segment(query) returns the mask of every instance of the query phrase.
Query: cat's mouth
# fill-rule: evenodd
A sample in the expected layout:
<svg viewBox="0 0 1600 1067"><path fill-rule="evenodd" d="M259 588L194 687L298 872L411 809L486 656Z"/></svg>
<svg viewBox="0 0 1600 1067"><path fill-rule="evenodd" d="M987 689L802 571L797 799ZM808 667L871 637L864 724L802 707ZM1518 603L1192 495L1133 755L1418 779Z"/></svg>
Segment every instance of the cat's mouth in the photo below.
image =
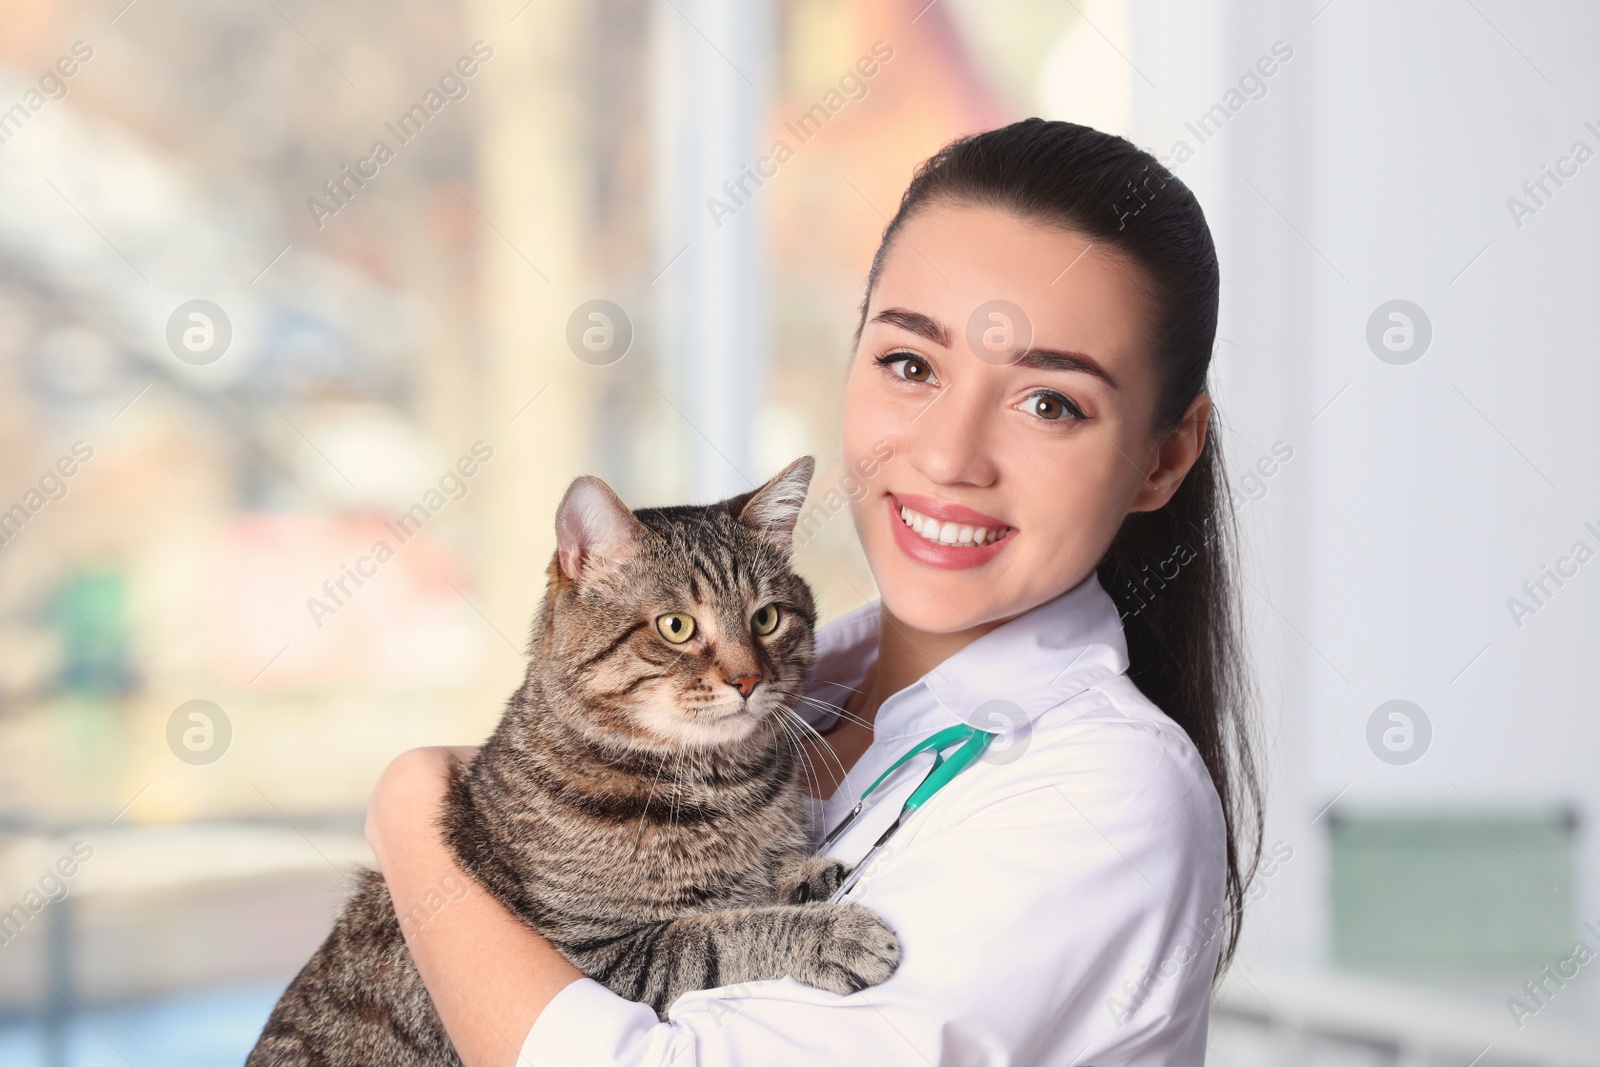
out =
<svg viewBox="0 0 1600 1067"><path fill-rule="evenodd" d="M752 699L747 699L736 704L720 707L704 709L697 709L693 714L701 722L711 724L732 720L742 716L754 716L759 714Z"/></svg>
<svg viewBox="0 0 1600 1067"><path fill-rule="evenodd" d="M767 702L750 698L735 704L705 704L697 706L685 706L680 702L651 702L636 713L637 722L663 743L674 746L685 745L716 748L739 744L758 730L771 709Z"/></svg>
<svg viewBox="0 0 1600 1067"><path fill-rule="evenodd" d="M766 731L771 721L782 712L784 687L781 680L751 666L746 673L728 679L728 671L719 665L680 684L659 684L642 691L630 707L628 717L641 732L667 744L717 748L735 745Z"/></svg>

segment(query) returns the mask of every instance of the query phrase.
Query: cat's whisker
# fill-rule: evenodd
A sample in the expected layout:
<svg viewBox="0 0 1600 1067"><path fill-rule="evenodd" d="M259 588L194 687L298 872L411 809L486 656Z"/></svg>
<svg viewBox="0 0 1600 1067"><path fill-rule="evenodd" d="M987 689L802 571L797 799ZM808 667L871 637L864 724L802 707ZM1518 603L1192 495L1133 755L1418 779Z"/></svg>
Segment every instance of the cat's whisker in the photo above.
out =
<svg viewBox="0 0 1600 1067"><path fill-rule="evenodd" d="M785 711L820 741L823 741L823 735L808 721L792 708L785 707ZM849 714L826 702L816 701L804 694L796 693L792 695L801 700L837 710L843 715ZM864 720L852 716L852 720L870 728L872 724Z"/></svg>
<svg viewBox="0 0 1600 1067"><path fill-rule="evenodd" d="M665 768L667 756L663 755L658 763L657 770L652 782L644 805L641 811L638 831L635 842L635 856L637 857L642 840L648 808L653 799L656 786L660 781L661 773Z"/></svg>
<svg viewBox="0 0 1600 1067"><path fill-rule="evenodd" d="M870 730L874 726L872 721L860 716L842 709L838 709L838 718Z"/></svg>
<svg viewBox="0 0 1600 1067"><path fill-rule="evenodd" d="M812 724L801 715L794 708L784 705L783 710L788 717L799 724L804 730L809 732L820 740L822 736ZM794 694L803 699L804 694Z"/></svg>
<svg viewBox="0 0 1600 1067"><path fill-rule="evenodd" d="M804 701L814 706L835 711L843 711L843 708L830 702L814 696L801 689L791 687L785 683L773 683L774 687L787 695Z"/></svg>
<svg viewBox="0 0 1600 1067"><path fill-rule="evenodd" d="M675 758L671 783L672 788L668 822L669 829L675 828L680 788L682 782L679 769L682 764L685 754L683 748L678 748Z"/></svg>
<svg viewBox="0 0 1600 1067"><path fill-rule="evenodd" d="M779 718L774 718L780 731L775 740L780 740L785 743L790 751L794 753L797 767L809 778L802 755L797 748L787 725Z"/></svg>
<svg viewBox="0 0 1600 1067"><path fill-rule="evenodd" d="M839 770L839 781L842 781L847 774L847 770L842 761L834 751L832 747L812 725L791 708L784 707L785 716L809 732L819 743L822 755L831 755Z"/></svg>
<svg viewBox="0 0 1600 1067"><path fill-rule="evenodd" d="M843 710L841 706L814 696L808 693L798 693L819 706L824 706L838 710ZM848 686L844 686L839 682L829 683L840 687L848 689L853 693L860 695L859 691Z"/></svg>
<svg viewBox="0 0 1600 1067"><path fill-rule="evenodd" d="M783 738L788 742L795 753L798 764L805 775L808 785L812 787L809 791L813 797L821 797L820 778L811 764L810 757L802 738L781 715L776 720L782 731Z"/></svg>
<svg viewBox="0 0 1600 1067"><path fill-rule="evenodd" d="M803 735L794 730L790 737L790 742L796 753L810 785L809 793L819 800L825 799L823 784L825 779L830 788L836 787L843 779L843 775L835 775L825 762L814 752Z"/></svg>
<svg viewBox="0 0 1600 1067"><path fill-rule="evenodd" d="M784 722L793 724L803 732L797 735L805 738L807 733L816 738L821 743L823 752L833 753L836 761L839 753L834 753L834 745L827 744L827 742L811 723L805 720L805 715L787 706L784 710Z"/></svg>
<svg viewBox="0 0 1600 1067"><path fill-rule="evenodd" d="M861 690L855 688L844 684L845 683L835 681L830 684L849 690L849 691L858 695L862 695Z"/></svg>
<svg viewBox="0 0 1600 1067"><path fill-rule="evenodd" d="M804 736L797 730L786 724L802 766L808 775L808 779L814 787L813 796L822 797L822 783L825 775L831 782L832 776L825 767L818 767L818 756L812 752Z"/></svg>
<svg viewBox="0 0 1600 1067"><path fill-rule="evenodd" d="M872 723L861 717L849 712L842 707L801 692L791 692L791 696L821 710L831 711L848 721L870 728Z"/></svg>
<svg viewBox="0 0 1600 1067"><path fill-rule="evenodd" d="M809 794L818 801L825 800L822 784L825 774L825 768L820 768L815 765L814 758L801 734L786 724L785 731L790 744L797 755L800 764L810 785ZM831 773L827 773L826 777L830 786L836 786L841 779L835 778Z"/></svg>

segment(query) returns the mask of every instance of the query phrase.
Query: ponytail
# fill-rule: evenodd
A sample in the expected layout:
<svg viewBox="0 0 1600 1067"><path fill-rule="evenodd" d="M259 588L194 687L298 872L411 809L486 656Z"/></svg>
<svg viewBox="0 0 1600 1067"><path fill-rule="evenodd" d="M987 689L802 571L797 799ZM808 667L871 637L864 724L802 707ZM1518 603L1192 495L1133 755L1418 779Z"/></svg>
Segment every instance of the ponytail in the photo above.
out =
<svg viewBox="0 0 1600 1067"><path fill-rule="evenodd" d="M1221 799L1227 838L1227 879L1218 977L1231 960L1238 938L1244 907L1244 892L1258 862L1262 827L1261 794L1248 713L1255 696L1244 653L1242 609L1236 592L1238 532L1213 422L1196 462L1166 505L1155 511L1130 513L1096 570L1099 580L1119 608L1129 653L1129 677L1152 702L1183 728L1198 749Z"/></svg>

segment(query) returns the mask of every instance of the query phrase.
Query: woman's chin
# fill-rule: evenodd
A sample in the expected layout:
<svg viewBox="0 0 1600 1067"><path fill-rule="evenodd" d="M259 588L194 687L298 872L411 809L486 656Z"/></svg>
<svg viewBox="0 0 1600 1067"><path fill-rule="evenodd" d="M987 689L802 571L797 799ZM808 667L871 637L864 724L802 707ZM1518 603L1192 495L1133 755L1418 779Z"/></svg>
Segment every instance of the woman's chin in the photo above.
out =
<svg viewBox="0 0 1600 1067"><path fill-rule="evenodd" d="M957 571L922 566L898 556L897 546L888 545L884 556L869 559L883 607L898 623L922 633L956 633L993 622L1009 619L1074 587L1083 578L1071 576L1077 571L1041 577L1039 567L1031 563L1019 569L1030 576L1024 581L1011 581L987 568Z"/></svg>
<svg viewBox="0 0 1600 1067"><path fill-rule="evenodd" d="M970 582L952 578L949 572L929 571L907 573L907 567L895 567L896 573L886 574L874 572L883 606L895 620L922 633L956 633L976 625L995 610L994 590L975 589Z"/></svg>

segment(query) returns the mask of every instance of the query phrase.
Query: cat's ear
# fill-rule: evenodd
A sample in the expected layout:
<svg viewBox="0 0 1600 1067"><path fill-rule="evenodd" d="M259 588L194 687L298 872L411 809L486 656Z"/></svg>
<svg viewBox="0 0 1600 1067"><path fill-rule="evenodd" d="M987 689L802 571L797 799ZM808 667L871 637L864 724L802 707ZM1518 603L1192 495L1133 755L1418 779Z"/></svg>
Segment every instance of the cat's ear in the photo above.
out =
<svg viewBox="0 0 1600 1067"><path fill-rule="evenodd" d="M815 468L815 459L807 454L792 462L763 486L730 499L728 503L740 523L777 543L786 550L792 548L793 532L804 504Z"/></svg>
<svg viewBox="0 0 1600 1067"><path fill-rule="evenodd" d="M559 563L566 576L575 582L590 574L593 568L615 566L630 557L636 549L643 527L608 485L597 477L586 475L577 478L570 484L557 510L556 524Z"/></svg>

